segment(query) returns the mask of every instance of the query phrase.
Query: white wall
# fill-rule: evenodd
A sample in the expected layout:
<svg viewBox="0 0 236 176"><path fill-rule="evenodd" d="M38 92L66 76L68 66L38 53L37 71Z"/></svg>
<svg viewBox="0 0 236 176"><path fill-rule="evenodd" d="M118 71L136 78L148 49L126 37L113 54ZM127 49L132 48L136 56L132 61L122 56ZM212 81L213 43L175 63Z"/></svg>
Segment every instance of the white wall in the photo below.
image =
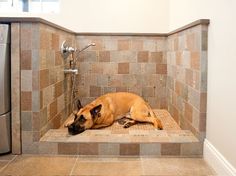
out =
<svg viewBox="0 0 236 176"><path fill-rule="evenodd" d="M28 15L24 13L16 14L19 16L39 16L43 18L77 32L122 32L145 33L156 33L157 31L161 33L168 31L168 6L168 0L60 0L61 5L61 9L59 14L48 14L44 15L34 14ZM1 14L0 12L0 16L17 16L14 14Z"/></svg>
<svg viewBox="0 0 236 176"><path fill-rule="evenodd" d="M207 107L207 140L211 142L218 151L236 168L236 20L236 1L234 0L170 0L170 10L169 23L170 31L201 18L209 18L210 20L208 44L208 102Z"/></svg>

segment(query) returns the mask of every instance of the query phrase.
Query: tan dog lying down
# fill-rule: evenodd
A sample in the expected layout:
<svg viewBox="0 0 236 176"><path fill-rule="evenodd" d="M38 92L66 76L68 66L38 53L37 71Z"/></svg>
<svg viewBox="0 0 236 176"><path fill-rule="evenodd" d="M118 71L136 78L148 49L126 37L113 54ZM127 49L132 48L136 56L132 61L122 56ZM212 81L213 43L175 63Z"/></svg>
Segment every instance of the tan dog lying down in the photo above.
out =
<svg viewBox="0 0 236 176"><path fill-rule="evenodd" d="M162 129L162 125L160 120L156 116L148 104L139 96L132 93L120 92L116 93L110 93L103 95L84 107L82 107L79 99L76 104L78 109L73 122L66 125L68 128L68 132L73 135L80 133L88 129L94 129L108 126L112 125L114 121L121 119L124 117L131 119L123 124L124 128L128 128L138 122L148 122L153 124L156 129Z"/></svg>

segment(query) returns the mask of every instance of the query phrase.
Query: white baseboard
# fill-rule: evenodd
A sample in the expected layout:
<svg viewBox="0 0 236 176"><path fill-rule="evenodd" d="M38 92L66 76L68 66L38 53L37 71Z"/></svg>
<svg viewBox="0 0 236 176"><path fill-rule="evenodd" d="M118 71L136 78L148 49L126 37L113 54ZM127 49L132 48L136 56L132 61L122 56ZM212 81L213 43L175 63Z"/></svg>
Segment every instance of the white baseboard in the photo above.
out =
<svg viewBox="0 0 236 176"><path fill-rule="evenodd" d="M236 170L225 158L210 142L206 139L205 138L204 145L204 155L203 153L204 158L212 168L216 171L219 176L236 176Z"/></svg>

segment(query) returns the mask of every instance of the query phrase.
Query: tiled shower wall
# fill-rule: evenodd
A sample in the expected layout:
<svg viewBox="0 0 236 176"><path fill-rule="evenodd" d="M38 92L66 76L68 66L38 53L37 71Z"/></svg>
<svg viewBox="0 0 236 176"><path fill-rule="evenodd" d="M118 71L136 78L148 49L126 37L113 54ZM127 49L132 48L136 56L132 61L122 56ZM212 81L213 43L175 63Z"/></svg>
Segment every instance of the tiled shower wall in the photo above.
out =
<svg viewBox="0 0 236 176"><path fill-rule="evenodd" d="M74 35L52 27L48 25L39 23L20 23L20 65L21 73L20 71L21 83L21 117L22 151L24 153L38 152L38 145L37 143L42 136L49 130L47 129L59 128L70 113L70 105L71 79L69 75L64 75L63 69L68 66L68 60L64 60L61 56L60 51L60 46L63 40L68 40L73 46L75 37Z"/></svg>
<svg viewBox="0 0 236 176"><path fill-rule="evenodd" d="M77 34L63 30L41 22L24 22L20 23L12 23L12 32L14 32L14 38L12 38L12 69L12 99L13 153L21 153L20 147L22 146L22 153L40 153L51 148L53 152L57 145L52 143L49 145L38 141L50 128L58 128L68 116L70 113L70 103L71 79L69 75L65 75L63 70L69 67L69 59L64 60L59 53L61 43L66 39L72 45L80 49L92 42L96 43L96 47L91 47L78 55L78 66L79 72L77 79L78 95L84 105L101 95L110 92L125 91L137 93L150 103L153 108L167 108L176 121L180 124L181 128L190 130L201 140L205 137L206 117L206 93L207 89L206 85L207 65L207 24L199 24L194 27L188 28L174 34L150 36L152 35L137 36L133 35L120 35L99 34L95 35Z"/></svg>
<svg viewBox="0 0 236 176"><path fill-rule="evenodd" d="M172 116L178 123L182 129L186 129L191 130L200 141L204 140L206 129L206 108L207 86L207 25L199 25L189 29L176 33L172 35L168 36L167 43L167 88L168 106L168 110Z"/></svg>
<svg viewBox="0 0 236 176"><path fill-rule="evenodd" d="M166 108L166 78L167 70L165 50L166 50L166 37L138 36L105 36L101 35L93 36L79 36L76 37L76 43L78 48L82 48L92 42L96 43L96 47L92 47L78 55L78 65L79 71L77 83L78 91L78 96L82 100L82 104L87 104L99 96L109 92L117 92L122 91L135 93L143 97L147 101L148 101L153 108Z"/></svg>

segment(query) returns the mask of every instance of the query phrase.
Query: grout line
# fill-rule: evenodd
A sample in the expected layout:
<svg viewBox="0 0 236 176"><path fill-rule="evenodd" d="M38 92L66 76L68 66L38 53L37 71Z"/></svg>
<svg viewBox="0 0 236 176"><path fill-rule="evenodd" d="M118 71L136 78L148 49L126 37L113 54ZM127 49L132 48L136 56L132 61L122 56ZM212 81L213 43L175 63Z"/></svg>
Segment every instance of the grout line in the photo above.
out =
<svg viewBox="0 0 236 176"><path fill-rule="evenodd" d="M13 162L18 155L15 155L5 166L0 169L0 173L1 172Z"/></svg>
<svg viewBox="0 0 236 176"><path fill-rule="evenodd" d="M77 162L79 158L79 157L78 155L73 166L70 172L69 176L72 176L72 174L76 165Z"/></svg>

